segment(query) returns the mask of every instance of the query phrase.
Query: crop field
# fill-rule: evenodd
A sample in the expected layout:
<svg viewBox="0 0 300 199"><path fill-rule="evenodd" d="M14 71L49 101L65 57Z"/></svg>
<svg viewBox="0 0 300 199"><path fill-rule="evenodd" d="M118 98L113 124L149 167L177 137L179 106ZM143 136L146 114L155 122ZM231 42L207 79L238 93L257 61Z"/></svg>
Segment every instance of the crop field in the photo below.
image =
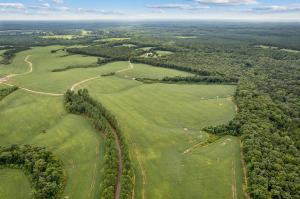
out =
<svg viewBox="0 0 300 199"><path fill-rule="evenodd" d="M50 46L46 47L38 47L18 53L11 65L1 66L0 75L15 74L21 74L11 78L7 83L20 86L19 90L9 95L0 102L0 117L10 119L0 121L0 145L7 146L14 144L31 144L39 146L45 146L62 160L67 174L67 185L63 195L66 198L97 198L100 193L100 185L102 178L102 170L104 151L103 137L82 117L68 114L64 111L62 94L71 87L75 89L88 88L90 94L101 102L116 115L130 147L130 153L134 162L136 177L135 186L136 198L243 198L243 175L240 157L240 142L238 138L229 136L225 137L215 137L200 130L205 126L222 124L231 120L235 114L235 106L232 100L232 96L235 91L235 86L223 85L180 84L144 84L134 79L139 77L160 79L166 76L189 76L189 73L142 64L134 64L125 61L109 63L99 67L74 69L61 72L52 72L53 69L58 69L76 65L91 65L97 63L97 57L77 55L68 55L65 51L50 52L64 46ZM17 176L9 179L4 178L8 190L13 190L9 187L17 178L25 196L31 193L27 182L19 172L5 170L1 170L0 176ZM101 77L101 75L114 72L114 76ZM0 194L9 194L3 190ZM10 196L17 199L22 196Z"/></svg>

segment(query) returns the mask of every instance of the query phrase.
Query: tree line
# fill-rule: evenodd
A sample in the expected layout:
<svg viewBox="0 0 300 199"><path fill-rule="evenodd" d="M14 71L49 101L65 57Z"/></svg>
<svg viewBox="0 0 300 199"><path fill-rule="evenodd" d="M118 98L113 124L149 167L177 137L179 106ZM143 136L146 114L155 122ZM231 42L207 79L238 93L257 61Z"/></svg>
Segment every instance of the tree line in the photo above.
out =
<svg viewBox="0 0 300 199"><path fill-rule="evenodd" d="M131 57L142 55L144 52L143 50L139 50L132 48L124 46L115 47L109 44L104 44L102 45L92 46L80 48L69 48L68 47L67 52L76 54L80 54L93 56L97 56L110 59L110 61L127 61L131 59Z"/></svg>
<svg viewBox="0 0 300 199"><path fill-rule="evenodd" d="M164 62L161 62L157 59L153 59L137 57L135 57L131 59L131 62L136 63L141 63L150 65L160 67L173 69L183 71L188 72L199 75L207 76L212 75L212 73L204 70L192 68L191 67L183 66L178 65Z"/></svg>
<svg viewBox="0 0 300 199"><path fill-rule="evenodd" d="M0 101L7 96L18 89L18 87L14 86L10 87L8 87L0 89Z"/></svg>
<svg viewBox="0 0 300 199"><path fill-rule="evenodd" d="M282 103L277 104L267 92L277 92L271 88L275 83L266 82L269 91L262 92L262 86L257 82L265 82L266 80L260 81L262 77L256 76L254 71L249 72L239 82L235 98L238 106L239 111L235 118L227 125L223 125L215 127L208 127L204 129L208 132L220 135L228 134L233 135L240 135L242 142L242 148L247 169L249 186L247 190L252 198L278 198L289 199L300 198L300 185L299 170L300 172L299 135L300 123L298 118L299 105L297 108L297 98L291 99L295 104L291 106L295 108L293 111L296 117L294 119L285 113L291 109L286 104L282 107ZM288 98L292 98L290 94ZM282 108L286 109L285 112Z"/></svg>
<svg viewBox="0 0 300 199"><path fill-rule="evenodd" d="M73 91L68 90L65 95L64 101L66 110L71 113L84 115L89 118L93 125L95 129L99 131L104 132L106 137L105 142L105 149L104 172L104 179L101 185L101 198L105 199L114 198L115 196L115 191L118 173L118 166L117 151L115 142L115 138L112 131L114 130L118 136L121 145L122 155L123 168L121 180L122 185L121 194L121 198L127 199L131 198L133 187L133 178L134 174L131 159L130 159L128 147L122 131L114 115L108 110L99 102L91 98L87 90L85 88L84 90L80 90L76 93Z"/></svg>
<svg viewBox="0 0 300 199"><path fill-rule="evenodd" d="M45 149L47 148L33 146L29 145L13 145L9 147L0 147L0 167L7 168L22 169L25 173L30 179L32 186L34 190L33 192L34 198L39 199L59 199L61 196L65 186L66 180L63 169L62 162L58 159L50 152Z"/></svg>
<svg viewBox="0 0 300 199"><path fill-rule="evenodd" d="M237 78L220 76L220 75L218 76L189 76L183 77L179 76L175 77L165 77L160 81L165 82L172 82L179 83L177 82L194 83L201 83L201 82L217 84L225 84L223 83L230 84L237 84L238 80Z"/></svg>
<svg viewBox="0 0 300 199"><path fill-rule="evenodd" d="M15 56L16 53L30 49L28 48L30 47L26 47L22 46L24 47L16 47L9 49L3 53L2 57L4 58L0 61L0 64L4 64L6 65L10 64L12 60Z"/></svg>

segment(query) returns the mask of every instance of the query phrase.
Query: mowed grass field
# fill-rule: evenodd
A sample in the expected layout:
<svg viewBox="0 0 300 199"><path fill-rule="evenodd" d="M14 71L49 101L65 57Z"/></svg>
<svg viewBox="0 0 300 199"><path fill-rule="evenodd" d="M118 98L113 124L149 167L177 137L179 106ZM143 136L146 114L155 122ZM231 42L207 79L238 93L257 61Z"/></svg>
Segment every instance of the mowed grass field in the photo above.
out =
<svg viewBox="0 0 300 199"><path fill-rule="evenodd" d="M96 68L76 69L55 73L50 71L59 68L64 68L71 65L86 65L97 62L97 57L93 57L76 55L66 56L65 52L50 53L51 50L62 48L62 46L52 46L35 48L18 54L11 65L0 67L0 76L12 73L22 73L28 71L28 65L23 61L27 55L31 55L28 60L33 63L33 73L14 77L8 82L27 88L45 92L63 93L77 82L97 76L98 78L81 85L77 88L88 88L92 96L100 101L117 116L128 140L136 171L136 198L243 198L242 187L242 171L240 159L239 139L234 137L225 137L207 146L200 146L211 136L201 131L204 126L226 123L235 116L235 107L231 99L235 90L235 86L210 85L143 84L133 79L137 77L160 78L167 76L179 76L192 75L187 73L140 64L135 64L131 66L129 62L115 62ZM83 117L67 114L63 107L63 97L57 97L34 94L20 90L10 95L0 102L0 118L8 118L0 121L0 145L21 144L29 143L47 147L57 155L64 163L68 176L68 183L63 197L76 198L97 198L99 194L99 187L101 180L101 167L103 159L103 142L102 138ZM118 72L115 76L103 77L99 76L111 72ZM13 186L7 188L13 190Z"/></svg>
<svg viewBox="0 0 300 199"><path fill-rule="evenodd" d="M79 199L86 198L96 199L99 195L99 184L101 180L101 174L103 158L103 141L101 137L83 117L68 114L64 111L62 97L52 97L37 95L20 90L10 95L0 102L0 118L7 118L0 120L0 146L8 146L12 144L32 144L38 146L45 146L63 161L64 167L66 171L68 180L64 196L71 198L75 198ZM15 181L6 177L1 183L5 184L10 183L11 186L6 186L5 192L10 192L16 196L7 198L23 198L22 196L18 197L18 193L14 191L18 187L27 187L28 182L23 180Z"/></svg>
<svg viewBox="0 0 300 199"><path fill-rule="evenodd" d="M3 199L31 199L32 197L30 184L27 178L23 172L19 170L11 169L0 169L0 198Z"/></svg>
<svg viewBox="0 0 300 199"><path fill-rule="evenodd" d="M242 189L243 176L240 158L239 139L234 137L226 137L206 147L194 147L201 143L205 143L209 136L200 130L205 126L225 123L234 117L234 105L229 96L233 94L235 88L231 86L217 85L183 85L149 84L144 85L132 80L126 80L115 77L107 77L106 80L100 79L84 84L81 88L88 88L91 94L107 106L111 110L115 113L127 137L137 173L136 193L138 198L240 198L244 197ZM189 153L184 153L187 149L191 149Z"/></svg>

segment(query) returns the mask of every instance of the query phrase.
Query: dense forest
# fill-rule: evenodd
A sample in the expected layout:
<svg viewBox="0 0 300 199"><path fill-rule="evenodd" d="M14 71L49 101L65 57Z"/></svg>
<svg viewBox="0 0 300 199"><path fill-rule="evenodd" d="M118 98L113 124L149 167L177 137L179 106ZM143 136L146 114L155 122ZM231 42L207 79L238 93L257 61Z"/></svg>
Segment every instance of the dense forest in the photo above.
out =
<svg viewBox="0 0 300 199"><path fill-rule="evenodd" d="M21 169L29 176L32 185L34 189L33 193L35 199L59 199L65 186L65 177L61 161L56 158L53 154L45 149L45 148L28 145L21 146L17 145L13 145L9 147L0 147L0 168L8 168Z"/></svg>
<svg viewBox="0 0 300 199"><path fill-rule="evenodd" d="M87 55L97 56L110 59L110 61L126 61L130 60L131 57L138 56L144 53L144 51L142 50L138 50L130 47L124 46L114 46L110 44L104 44L102 45L96 46L92 46L81 48L69 48L68 47L67 52Z"/></svg>

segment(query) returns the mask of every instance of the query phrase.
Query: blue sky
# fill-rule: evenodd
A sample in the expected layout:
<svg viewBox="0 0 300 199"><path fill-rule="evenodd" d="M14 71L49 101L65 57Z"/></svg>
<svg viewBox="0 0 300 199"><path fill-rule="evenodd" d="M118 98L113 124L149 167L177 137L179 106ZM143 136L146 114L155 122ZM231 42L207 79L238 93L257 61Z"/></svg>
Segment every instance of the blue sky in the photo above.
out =
<svg viewBox="0 0 300 199"><path fill-rule="evenodd" d="M115 20L186 20L190 19L197 20L245 20L268 21L300 21L300 0L0 0L0 20L54 20L67 20L90 19Z"/></svg>

